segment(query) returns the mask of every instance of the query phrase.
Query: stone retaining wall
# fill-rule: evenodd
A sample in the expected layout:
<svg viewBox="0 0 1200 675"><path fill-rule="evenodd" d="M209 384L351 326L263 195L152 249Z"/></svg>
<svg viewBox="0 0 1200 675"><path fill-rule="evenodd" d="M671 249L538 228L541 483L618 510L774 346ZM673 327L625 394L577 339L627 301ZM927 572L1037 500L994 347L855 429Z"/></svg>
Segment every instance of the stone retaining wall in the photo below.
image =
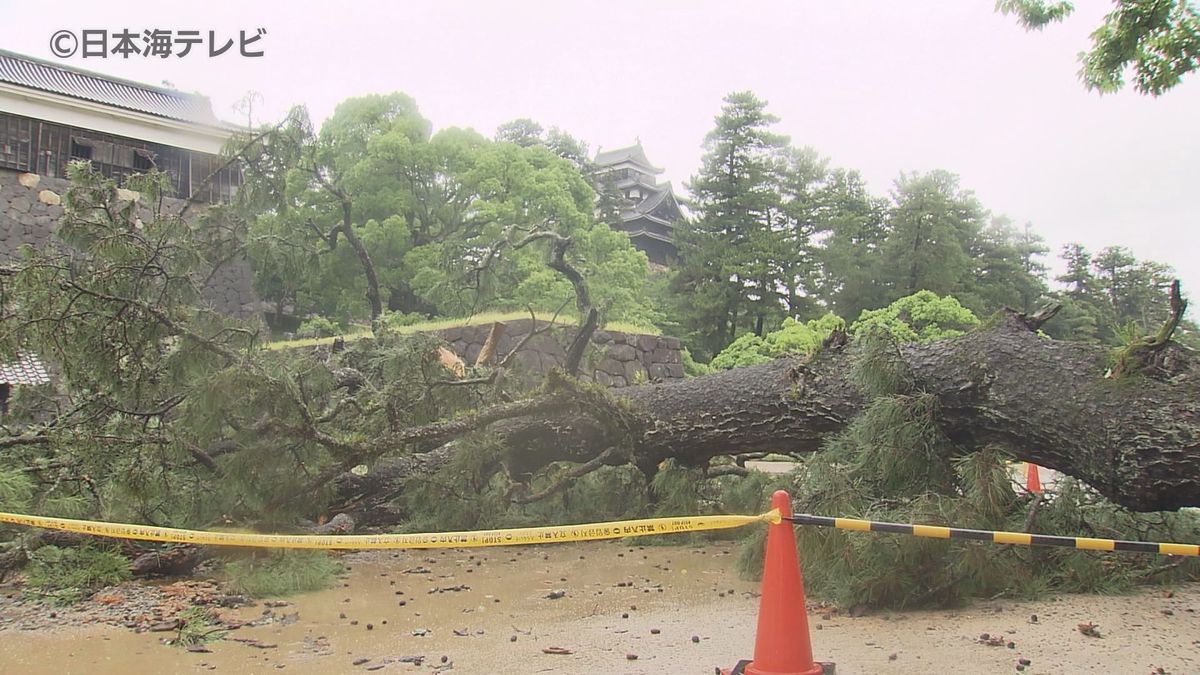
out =
<svg viewBox="0 0 1200 675"><path fill-rule="evenodd" d="M599 330L591 338L595 348L585 359L581 373L606 387L620 387L647 382L657 382L683 379L682 346L677 338ZM513 358L526 371L541 373L562 365L573 329L556 327L531 339ZM444 329L438 333L469 366L474 364L492 328L491 324ZM496 359L504 358L531 330L532 322L529 318L505 322L506 331L497 344ZM538 322L538 328L544 327L546 322Z"/></svg>
<svg viewBox="0 0 1200 675"><path fill-rule="evenodd" d="M70 184L69 180L0 169L0 263L14 260L19 247L26 244L40 247L56 241L55 234L63 214L62 201ZM248 260L241 259L228 262L217 271L203 290L203 299L215 310L228 316L248 318L263 310L262 305L253 290L253 271ZM167 212L176 212L183 207L183 200L168 198L164 200Z"/></svg>

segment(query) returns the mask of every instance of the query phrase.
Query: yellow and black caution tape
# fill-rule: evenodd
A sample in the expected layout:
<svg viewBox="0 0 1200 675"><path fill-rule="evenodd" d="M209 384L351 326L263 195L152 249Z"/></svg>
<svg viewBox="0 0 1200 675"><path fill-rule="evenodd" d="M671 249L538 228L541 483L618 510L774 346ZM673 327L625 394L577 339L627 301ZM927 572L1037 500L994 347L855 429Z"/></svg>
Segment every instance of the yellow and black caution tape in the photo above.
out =
<svg viewBox="0 0 1200 675"><path fill-rule="evenodd" d="M736 528L759 522L780 523L781 519L777 509L757 516L722 515L656 518L571 525L432 533L363 535L289 535L207 531L13 514L0 512L0 522L114 538L206 545L271 548L336 549L413 549L460 548L541 544L610 539Z"/></svg>
<svg viewBox="0 0 1200 675"><path fill-rule="evenodd" d="M831 527L848 530L904 534L931 538L975 540L1002 544L1070 547L1083 550L1151 553L1184 556L1200 556L1200 545L1190 544L1145 542L1079 537L1052 536L1017 532L982 530L924 525L907 524L800 514L795 514L786 520L798 524Z"/></svg>

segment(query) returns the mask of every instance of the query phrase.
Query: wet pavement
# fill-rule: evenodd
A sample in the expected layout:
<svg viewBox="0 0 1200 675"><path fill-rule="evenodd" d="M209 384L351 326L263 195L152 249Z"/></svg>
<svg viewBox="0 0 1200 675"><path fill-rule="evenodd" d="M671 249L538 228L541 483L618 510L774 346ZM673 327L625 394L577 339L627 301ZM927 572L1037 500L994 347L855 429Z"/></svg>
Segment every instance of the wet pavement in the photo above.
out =
<svg viewBox="0 0 1200 675"><path fill-rule="evenodd" d="M218 610L223 621L248 624L195 652L160 643L175 632L136 632L120 625L93 625L96 614L87 609L64 611L26 606L0 606L0 673L241 673L712 673L715 666L729 667L753 653L758 585L736 578L734 545L720 542L703 547L631 546L607 542L518 548L354 553L342 558L349 571L335 588L274 603ZM1129 673L1200 673L1200 584L1167 591L1156 588L1128 598L1056 597L1035 603L983 602L962 610L848 617L828 608L812 606L808 615L816 658L838 662L838 673L1015 672L1022 658L1028 673L1116 672ZM142 603L135 592L100 593L110 620L127 604ZM1099 625L1100 638L1082 635L1076 626L1087 620Z"/></svg>

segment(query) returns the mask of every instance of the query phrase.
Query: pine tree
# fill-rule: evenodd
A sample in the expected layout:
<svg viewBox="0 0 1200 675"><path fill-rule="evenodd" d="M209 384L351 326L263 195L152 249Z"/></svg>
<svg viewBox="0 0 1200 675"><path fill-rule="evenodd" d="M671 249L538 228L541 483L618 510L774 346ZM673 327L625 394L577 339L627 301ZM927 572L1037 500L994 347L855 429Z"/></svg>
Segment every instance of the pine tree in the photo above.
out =
<svg viewBox="0 0 1200 675"><path fill-rule="evenodd" d="M700 350L712 355L731 342L739 333L752 330L761 335L765 326L775 327L783 317L789 235L780 184L787 172L787 138L768 130L779 119L766 111L766 103L747 91L728 95L715 127L706 137L702 170L689 185L699 217L680 230L678 243L683 264L673 286L675 292L689 296L682 323L691 332Z"/></svg>
<svg viewBox="0 0 1200 675"><path fill-rule="evenodd" d="M814 284L816 295L834 313L844 318L855 319L863 310L879 308L888 304L885 289L879 280L883 273L883 246L888 234L885 217L887 205L886 199L872 196L868 191L864 181L857 171L838 169L832 172L816 196L815 231L827 233L817 253L819 266Z"/></svg>
<svg viewBox="0 0 1200 675"><path fill-rule="evenodd" d="M886 269L890 271L892 291L896 298L924 290L929 290L941 295L958 293L968 281L974 266L969 252L977 245L984 211L971 192L960 189L957 176L944 171L934 171L926 174L902 174L896 185L893 195L894 204L889 215L890 231L885 246Z"/></svg>

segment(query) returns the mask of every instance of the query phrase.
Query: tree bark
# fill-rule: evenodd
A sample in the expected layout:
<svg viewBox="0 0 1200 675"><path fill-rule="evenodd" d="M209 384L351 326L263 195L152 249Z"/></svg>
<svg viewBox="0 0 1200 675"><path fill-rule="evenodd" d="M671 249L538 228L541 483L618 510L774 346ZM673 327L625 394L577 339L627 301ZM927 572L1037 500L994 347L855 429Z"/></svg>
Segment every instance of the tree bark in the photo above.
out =
<svg viewBox="0 0 1200 675"><path fill-rule="evenodd" d="M352 214L353 210L353 202L349 194L323 174L321 168L313 168L313 175L324 188L339 201L342 213L341 223L330 232L329 245L331 250L335 248L339 231L344 235L354 251L363 269L367 284L367 297L371 310L372 322L381 316L383 309L377 271L364 244L353 228Z"/></svg>
<svg viewBox="0 0 1200 675"><path fill-rule="evenodd" d="M998 442L1019 458L1080 478L1114 502L1138 511L1169 510L1200 504L1200 372L1193 354L1173 344L1164 369L1160 363L1153 373L1107 379L1108 349L1095 345L1057 341L1037 336L1030 328L1038 321L1010 311L1002 314L992 327L952 339L897 347L897 353L912 375L911 390L934 395L939 403L937 421L943 433L964 453ZM519 479L554 461L588 462L620 442L621 429L628 429L633 453L615 458L616 462L632 461L648 471L669 456L689 465L704 466L714 456L766 451L797 453L817 451L828 438L844 429L867 402L848 376L861 349L852 343L846 347L831 346L810 359L786 359L682 381L621 389L612 393L629 404L622 426L609 423L593 409L575 409L495 422L489 431L506 442L508 473ZM395 465L386 482L394 489L399 478L434 471L454 453L443 447L407 470Z"/></svg>
<svg viewBox="0 0 1200 675"><path fill-rule="evenodd" d="M351 217L352 204L348 198L343 195L342 200L343 219L341 231L353 249L363 268L367 283L367 298L371 308L371 317L373 321L379 318L382 313L382 303L379 282L375 267L365 246L353 228Z"/></svg>

